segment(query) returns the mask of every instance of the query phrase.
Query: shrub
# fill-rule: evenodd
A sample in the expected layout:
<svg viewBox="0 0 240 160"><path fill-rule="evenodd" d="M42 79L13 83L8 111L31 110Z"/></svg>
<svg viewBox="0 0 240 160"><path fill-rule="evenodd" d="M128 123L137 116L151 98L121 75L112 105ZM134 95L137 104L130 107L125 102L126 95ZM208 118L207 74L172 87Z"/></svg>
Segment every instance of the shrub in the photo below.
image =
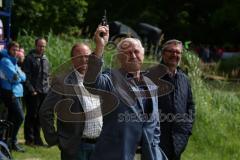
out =
<svg viewBox="0 0 240 160"><path fill-rule="evenodd" d="M240 56L234 56L236 57L227 58L229 59L224 59L219 62L218 72L223 73L221 72L228 73L226 74L230 77L236 77L240 78Z"/></svg>

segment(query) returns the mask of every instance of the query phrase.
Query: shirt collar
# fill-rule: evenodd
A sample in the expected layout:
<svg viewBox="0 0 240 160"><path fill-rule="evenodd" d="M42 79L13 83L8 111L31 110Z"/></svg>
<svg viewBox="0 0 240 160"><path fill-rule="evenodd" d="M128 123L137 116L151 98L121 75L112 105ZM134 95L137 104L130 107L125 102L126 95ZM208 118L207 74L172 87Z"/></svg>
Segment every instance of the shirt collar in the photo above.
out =
<svg viewBox="0 0 240 160"><path fill-rule="evenodd" d="M39 58L45 58L45 55L43 54L38 54L35 52L32 53L34 57Z"/></svg>
<svg viewBox="0 0 240 160"><path fill-rule="evenodd" d="M84 79L84 75L80 73L75 69L74 70L78 83L81 82L82 83Z"/></svg>
<svg viewBox="0 0 240 160"><path fill-rule="evenodd" d="M134 75L131 73L124 71L126 70L120 69L119 69L121 74L125 77L123 78L126 78L126 80L131 81L132 81L132 80L137 82L135 78L134 80ZM142 81L144 81L143 76L148 72L146 71L140 71L140 78L139 82Z"/></svg>

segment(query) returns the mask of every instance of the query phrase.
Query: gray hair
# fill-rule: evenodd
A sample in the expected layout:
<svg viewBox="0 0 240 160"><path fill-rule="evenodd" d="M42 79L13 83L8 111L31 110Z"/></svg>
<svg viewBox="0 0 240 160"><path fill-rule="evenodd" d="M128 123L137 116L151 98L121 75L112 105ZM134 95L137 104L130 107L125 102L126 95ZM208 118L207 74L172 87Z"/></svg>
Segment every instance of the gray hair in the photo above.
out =
<svg viewBox="0 0 240 160"><path fill-rule="evenodd" d="M176 45L180 45L181 47L181 49L183 49L183 45L182 42L176 39L172 39L170 40L169 40L163 44L162 49L162 53L169 45L173 44Z"/></svg>
<svg viewBox="0 0 240 160"><path fill-rule="evenodd" d="M140 40L135 38L126 38L122 40L118 43L117 48L117 52L120 53L122 52L131 46L133 45L131 44L136 44L139 48L142 53L144 54L144 49L142 45Z"/></svg>

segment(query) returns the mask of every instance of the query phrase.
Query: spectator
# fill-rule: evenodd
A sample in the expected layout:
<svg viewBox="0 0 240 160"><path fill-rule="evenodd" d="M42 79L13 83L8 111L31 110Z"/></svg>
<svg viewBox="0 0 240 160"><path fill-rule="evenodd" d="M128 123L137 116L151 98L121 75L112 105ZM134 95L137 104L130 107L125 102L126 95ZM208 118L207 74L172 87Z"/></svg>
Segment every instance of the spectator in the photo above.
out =
<svg viewBox="0 0 240 160"><path fill-rule="evenodd" d="M162 52L162 60L160 64L156 66L149 69L147 76L157 84L159 83L159 79L161 79L168 83L172 85L174 89L169 93L158 97L158 104L160 116L161 133L160 140L160 145L163 150L167 156L169 160L180 160L181 155L185 148L187 144L190 135L191 135L194 116L195 111L190 83L187 77L183 72L178 66L181 60L183 47L182 42L175 40L169 40L163 45ZM166 66L167 71L165 75L162 74L162 67Z"/></svg>
<svg viewBox="0 0 240 160"><path fill-rule="evenodd" d="M26 74L27 78L25 85L26 87L25 101L26 103L26 114L24 126L24 132L25 144L28 145L35 145L42 146L44 145L42 140L40 136L40 129L39 114L38 116L39 109L45 97L49 90L49 73L50 65L48 60L45 54L45 50L47 43L45 39L43 38L37 38L35 41L35 49L31 50L29 54L26 57L26 58L24 62L24 70Z"/></svg>
<svg viewBox="0 0 240 160"><path fill-rule="evenodd" d="M25 75L18 66L17 64L17 60L16 56L17 52L19 49L19 45L18 43L13 41L14 42L9 43L7 52L5 53L0 62L1 82L1 93L2 99L4 103L8 110L8 117L7 115L8 120L14 124L13 128L12 139L12 149L16 151L23 152L24 152L24 149L19 146L17 142L17 135L20 127L24 119L24 113L22 107L21 98L23 95L23 89L22 82L26 80L26 76Z"/></svg>
<svg viewBox="0 0 240 160"><path fill-rule="evenodd" d="M19 50L18 52L17 50L16 56L18 60L18 64L21 68L22 69L24 64L25 54L24 48L20 47Z"/></svg>
<svg viewBox="0 0 240 160"><path fill-rule="evenodd" d="M202 49L200 55L202 56L200 57L204 63L208 63L210 60L210 50L209 45L205 45Z"/></svg>

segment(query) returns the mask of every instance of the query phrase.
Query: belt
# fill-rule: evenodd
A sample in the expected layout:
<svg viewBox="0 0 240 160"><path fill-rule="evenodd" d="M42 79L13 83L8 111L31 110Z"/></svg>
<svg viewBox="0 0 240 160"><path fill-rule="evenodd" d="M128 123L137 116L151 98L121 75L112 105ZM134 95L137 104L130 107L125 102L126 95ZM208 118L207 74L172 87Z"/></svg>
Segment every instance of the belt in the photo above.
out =
<svg viewBox="0 0 240 160"><path fill-rule="evenodd" d="M97 142L98 138L91 139L89 138L82 138L81 141L85 143L94 144Z"/></svg>

